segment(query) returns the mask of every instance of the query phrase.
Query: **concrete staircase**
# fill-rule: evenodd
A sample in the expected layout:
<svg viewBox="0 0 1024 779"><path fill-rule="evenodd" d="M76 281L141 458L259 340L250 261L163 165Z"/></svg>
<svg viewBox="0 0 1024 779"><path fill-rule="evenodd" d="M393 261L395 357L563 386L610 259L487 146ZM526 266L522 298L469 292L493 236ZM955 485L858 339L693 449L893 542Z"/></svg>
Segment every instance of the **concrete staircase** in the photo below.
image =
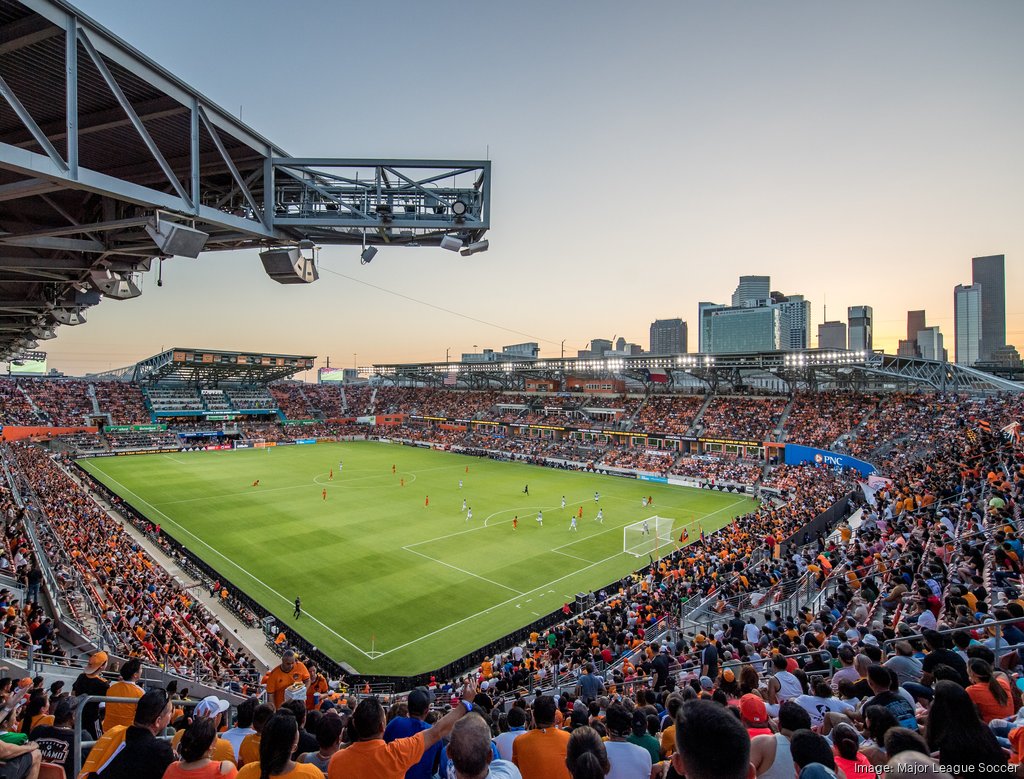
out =
<svg viewBox="0 0 1024 779"><path fill-rule="evenodd" d="M785 425L794 406L796 398L795 394L790 397L788 402L784 409L777 426L772 430L772 440L781 442L784 441Z"/></svg>
<svg viewBox="0 0 1024 779"><path fill-rule="evenodd" d="M703 427L701 423L702 418L715 396L714 394L709 393L695 416L693 421L687 431L686 435L691 436L698 436Z"/></svg>

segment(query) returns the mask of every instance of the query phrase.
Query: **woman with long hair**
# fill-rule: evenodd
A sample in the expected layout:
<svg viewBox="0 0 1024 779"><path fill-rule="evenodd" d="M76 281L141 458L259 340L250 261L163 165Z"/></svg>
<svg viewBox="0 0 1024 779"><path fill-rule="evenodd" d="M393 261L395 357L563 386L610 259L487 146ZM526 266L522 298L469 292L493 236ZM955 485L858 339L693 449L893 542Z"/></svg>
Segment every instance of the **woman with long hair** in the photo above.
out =
<svg viewBox="0 0 1024 779"><path fill-rule="evenodd" d="M610 772L611 768L604 744L596 731L588 726L574 729L567 744L566 764L572 779L602 779Z"/></svg>
<svg viewBox="0 0 1024 779"><path fill-rule="evenodd" d="M833 727L832 736L834 758L837 768L848 777L853 777L862 774L866 776L872 773L871 763L865 754L859 751L859 736L855 728L850 723L842 722Z"/></svg>
<svg viewBox="0 0 1024 779"><path fill-rule="evenodd" d="M53 725L53 717L48 715L49 700L46 691L35 691L31 696L22 713L21 732L27 735L38 725Z"/></svg>
<svg viewBox="0 0 1024 779"><path fill-rule="evenodd" d="M197 718L183 735L178 747L179 760L167 767L162 779L234 779L238 772L234 764L226 760L213 760L212 755L217 734L215 721L207 718Z"/></svg>
<svg viewBox="0 0 1024 779"><path fill-rule="evenodd" d="M1007 766L1008 760L992 732L981 720L971 698L963 687L949 680L941 680L936 683L934 696L928 716L927 739L929 749L939 753L939 762L945 765L978 766L970 770L984 772L988 766Z"/></svg>
<svg viewBox="0 0 1024 779"><path fill-rule="evenodd" d="M237 773L237 779L275 779L279 777L291 779L324 779L324 774L319 768L311 764L293 762L292 755L299 743L299 729L294 715L287 711L278 711L266 722L261 733L259 748L259 762L248 763Z"/></svg>
<svg viewBox="0 0 1024 779"><path fill-rule="evenodd" d="M991 720L1011 718L1015 712L1010 686L1005 676L996 673L988 662L979 658L971 658L968 663L968 675L971 683L966 689L967 694L977 707L980 718L987 725Z"/></svg>

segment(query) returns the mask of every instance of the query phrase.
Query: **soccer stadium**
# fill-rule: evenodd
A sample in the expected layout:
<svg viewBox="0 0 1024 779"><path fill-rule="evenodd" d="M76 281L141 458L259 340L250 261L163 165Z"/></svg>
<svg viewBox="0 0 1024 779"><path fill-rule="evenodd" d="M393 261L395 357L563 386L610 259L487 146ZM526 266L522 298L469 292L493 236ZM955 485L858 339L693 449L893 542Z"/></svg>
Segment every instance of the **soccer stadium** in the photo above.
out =
<svg viewBox="0 0 1024 779"><path fill-rule="evenodd" d="M320 281L329 247L347 248L365 266L394 247L470 258L490 250L493 188L491 160L294 157L65 0L0 0L0 363L0 496L5 544L0 553L0 605L4 610L0 699L0 775L18 779L235 777L506 779L846 777L868 772L953 774L1012 771L1024 761L1024 498L1024 383L1009 331L1004 255L973 258L974 283L955 287L954 359L923 311L910 311L894 354L875 346L871 306L850 306L848 323L825 320L812 347L809 302L771 290L768 276L742 276L730 304L699 303L695 351L680 319L653 322L650 350L614 337L566 353L566 341L529 342L434 360L375 361L340 368L315 350L292 294ZM172 289L181 333L193 318L208 323L204 345L160 331L161 347L112 364L122 347L98 335L87 341L107 368L62 371L61 336L101 331L121 301L154 295L168 263L249 249L281 301L259 346L238 350L184 284ZM358 282L480 327L497 325L461 311L452 298L423 300ZM556 308L569 292L535 280ZM231 289L229 309L261 307ZM343 341L364 344L372 324ZM510 280L495 269L484 286Z"/></svg>

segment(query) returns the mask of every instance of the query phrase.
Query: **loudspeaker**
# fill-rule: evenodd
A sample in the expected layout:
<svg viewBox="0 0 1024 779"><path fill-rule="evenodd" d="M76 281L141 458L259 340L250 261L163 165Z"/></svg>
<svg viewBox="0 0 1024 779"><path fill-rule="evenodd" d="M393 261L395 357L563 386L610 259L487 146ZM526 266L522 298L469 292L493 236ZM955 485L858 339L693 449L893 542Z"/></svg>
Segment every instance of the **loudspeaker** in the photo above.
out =
<svg viewBox="0 0 1024 779"><path fill-rule="evenodd" d="M440 242L440 247L455 252L459 251L463 246L463 241L457 238L450 236L444 236Z"/></svg>
<svg viewBox="0 0 1024 779"><path fill-rule="evenodd" d="M313 259L303 257L301 251L296 248L289 249L277 249L269 250L259 253L265 271L270 278L282 284L312 283L319 278Z"/></svg>
<svg viewBox="0 0 1024 779"><path fill-rule="evenodd" d="M113 273L108 270L97 270L90 273L90 280L97 290L106 297L119 300L135 298L141 294L141 290L130 278Z"/></svg>
<svg viewBox="0 0 1024 779"><path fill-rule="evenodd" d="M199 230L171 221L161 220L158 224L148 223L145 228L147 233L156 244L160 251L166 254L193 258L197 258L202 251L210 235Z"/></svg>

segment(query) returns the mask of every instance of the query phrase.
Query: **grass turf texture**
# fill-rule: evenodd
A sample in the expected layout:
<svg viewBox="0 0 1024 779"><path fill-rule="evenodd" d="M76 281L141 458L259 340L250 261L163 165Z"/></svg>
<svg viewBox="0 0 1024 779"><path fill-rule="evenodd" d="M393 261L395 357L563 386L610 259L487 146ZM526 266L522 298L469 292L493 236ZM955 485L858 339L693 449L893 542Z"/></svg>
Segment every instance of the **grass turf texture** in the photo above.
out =
<svg viewBox="0 0 1024 779"><path fill-rule="evenodd" d="M440 667L562 606L579 592L597 590L649 561L623 553L623 526L654 515L673 518L675 540L687 524L691 541L699 537L698 521L708 534L755 506L753 501L738 495L511 463L388 444L353 442L225 452L217 451L102 458L80 461L93 475L330 656L348 663L362 673L409 675ZM291 617L294 598L301 595L304 613L298 620ZM570 532L570 516L583 506L577 532ZM474 515L468 523L461 509L464 497ZM640 506L644 495L654 496L653 508ZM604 509L604 524L596 522L598 506ZM539 508L544 512L543 528L535 521Z"/></svg>

